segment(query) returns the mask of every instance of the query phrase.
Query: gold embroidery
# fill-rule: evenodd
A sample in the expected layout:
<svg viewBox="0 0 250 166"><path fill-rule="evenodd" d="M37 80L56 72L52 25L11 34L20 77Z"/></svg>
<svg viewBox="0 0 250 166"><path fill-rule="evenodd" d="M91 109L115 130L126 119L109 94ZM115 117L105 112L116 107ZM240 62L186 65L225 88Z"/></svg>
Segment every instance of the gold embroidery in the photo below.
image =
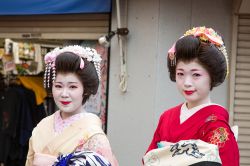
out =
<svg viewBox="0 0 250 166"><path fill-rule="evenodd" d="M210 140L211 143L216 145L220 148L224 146L225 142L230 138L228 138L229 134L227 131L227 129L223 127L220 127L216 129L213 132L212 137L211 135Z"/></svg>

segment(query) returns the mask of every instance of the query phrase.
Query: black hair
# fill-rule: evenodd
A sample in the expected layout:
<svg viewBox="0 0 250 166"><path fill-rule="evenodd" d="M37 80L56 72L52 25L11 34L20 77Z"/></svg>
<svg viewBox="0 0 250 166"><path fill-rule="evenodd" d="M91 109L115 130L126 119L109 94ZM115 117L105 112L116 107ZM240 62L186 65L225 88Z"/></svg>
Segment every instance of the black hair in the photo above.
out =
<svg viewBox="0 0 250 166"><path fill-rule="evenodd" d="M82 104L86 103L91 94L96 94L98 89L99 81L98 75L93 62L91 62L84 58L82 58L84 62L84 67L82 70L80 67L81 60L79 56L71 52L63 52L57 56L55 62L56 74L61 73L75 73L80 80L84 88L84 91Z"/></svg>
<svg viewBox="0 0 250 166"><path fill-rule="evenodd" d="M225 57L221 51L213 44L209 42L204 42L199 39L199 38L192 35L188 35L179 39L176 43L175 47L176 51L175 53L176 59L176 65L171 65L171 61L168 56L168 67L170 75L170 79L175 82L176 80L176 66L180 61L189 62L196 60L201 65L206 69L210 76L211 80L211 85L210 90L212 90L212 88L217 86L224 82L226 76L227 70L227 62Z"/></svg>

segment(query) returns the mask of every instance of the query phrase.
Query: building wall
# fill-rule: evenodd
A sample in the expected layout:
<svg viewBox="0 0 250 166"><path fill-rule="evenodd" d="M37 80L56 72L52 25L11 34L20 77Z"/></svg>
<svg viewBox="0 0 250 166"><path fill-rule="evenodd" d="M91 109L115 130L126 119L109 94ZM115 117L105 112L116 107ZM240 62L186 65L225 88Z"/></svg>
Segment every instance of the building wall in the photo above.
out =
<svg viewBox="0 0 250 166"><path fill-rule="evenodd" d="M128 0L128 27L130 31L128 36L127 47L128 88L126 93L120 93L119 86L120 60L118 43L116 37L112 38L111 48L110 67L109 90L108 123L108 135L115 154L121 166L131 165L132 166L141 165L141 160L151 140L160 115L164 110L177 104L183 101L176 88L174 83L169 80L166 62L166 55L168 50L177 39L188 29L194 26L205 25L208 27L213 27L223 35L228 50L230 50L231 30L231 1L225 0L212 0L208 1L202 0L135 0ZM227 107L228 84L226 81L224 84L214 89L211 96L213 101ZM112 16L112 29L117 29L116 13L114 5Z"/></svg>

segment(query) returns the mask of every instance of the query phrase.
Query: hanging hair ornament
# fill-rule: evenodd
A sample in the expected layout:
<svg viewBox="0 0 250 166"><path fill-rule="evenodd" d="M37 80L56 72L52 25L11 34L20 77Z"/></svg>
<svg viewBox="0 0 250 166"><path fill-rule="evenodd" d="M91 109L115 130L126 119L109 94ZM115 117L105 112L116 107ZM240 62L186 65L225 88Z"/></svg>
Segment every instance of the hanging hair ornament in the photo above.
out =
<svg viewBox="0 0 250 166"><path fill-rule="evenodd" d="M195 27L187 31L186 32L181 38L185 36L192 35L199 38L201 41L205 42L209 42L215 45L223 54L225 58L227 66L227 72L226 76L228 75L229 71L229 63L226 48L221 36L216 33L212 28L207 28L204 26L200 27ZM168 54L168 56L171 61L173 60L171 59L176 59L175 54L175 44L169 49ZM176 61L175 64L173 65L176 65Z"/></svg>
<svg viewBox="0 0 250 166"><path fill-rule="evenodd" d="M47 86L49 89L50 85L50 77L51 79L50 75L51 71L51 67L52 63L49 63L47 70Z"/></svg>
<svg viewBox="0 0 250 166"><path fill-rule="evenodd" d="M47 74L48 64L45 64L45 68L44 77L44 87L46 87L47 78Z"/></svg>
<svg viewBox="0 0 250 166"><path fill-rule="evenodd" d="M52 68L52 79L54 82L56 75L56 69L54 65Z"/></svg>
<svg viewBox="0 0 250 166"><path fill-rule="evenodd" d="M61 49L58 47L46 54L44 58L46 66L44 76L44 86L45 88L49 88L50 86L50 81L51 79L53 83L54 82L56 75L56 68L55 63L56 57L62 53L66 52L70 52L81 57L81 60L79 68L82 69L84 68L84 62L82 58L84 58L88 61L93 62L98 75L99 81L101 77L101 75L100 64L102 59L95 49L87 47L83 47L78 45L74 45L72 46L68 46L64 47ZM52 79L51 77L52 75Z"/></svg>
<svg viewBox="0 0 250 166"><path fill-rule="evenodd" d="M176 64L176 57L175 53L176 55L175 46L175 42L171 48L170 48L168 52L168 56L170 60L170 64L171 66L175 66Z"/></svg>

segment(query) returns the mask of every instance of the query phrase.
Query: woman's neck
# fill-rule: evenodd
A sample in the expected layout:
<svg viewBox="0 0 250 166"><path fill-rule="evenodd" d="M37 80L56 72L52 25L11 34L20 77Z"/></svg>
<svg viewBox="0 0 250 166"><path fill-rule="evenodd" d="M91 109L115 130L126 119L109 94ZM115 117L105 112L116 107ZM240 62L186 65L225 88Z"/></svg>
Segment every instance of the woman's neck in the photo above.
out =
<svg viewBox="0 0 250 166"><path fill-rule="evenodd" d="M64 120L78 114L86 112L84 108L82 107L83 108L79 111L75 112L68 112L60 111L60 115L63 120Z"/></svg>
<svg viewBox="0 0 250 166"><path fill-rule="evenodd" d="M201 101L197 102L186 102L186 105L188 109L191 109L198 106L203 104L207 104L211 103L211 101L210 97L207 98Z"/></svg>

